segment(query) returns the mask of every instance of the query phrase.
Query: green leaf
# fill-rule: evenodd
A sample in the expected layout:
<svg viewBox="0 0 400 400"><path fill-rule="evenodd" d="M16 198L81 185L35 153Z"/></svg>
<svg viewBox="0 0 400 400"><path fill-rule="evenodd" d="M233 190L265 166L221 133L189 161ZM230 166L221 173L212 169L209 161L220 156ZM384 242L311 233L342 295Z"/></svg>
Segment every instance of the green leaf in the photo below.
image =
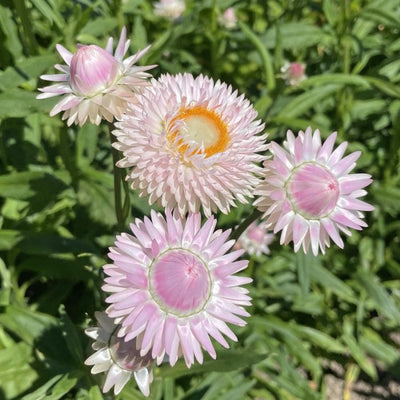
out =
<svg viewBox="0 0 400 400"><path fill-rule="evenodd" d="M55 102L55 99L45 99L37 100L36 97L37 93L34 93L17 88L15 89L11 89L4 92L0 93L0 119L7 118L17 118L26 117L36 112L47 113ZM24 106L20 107L22 103Z"/></svg>
<svg viewBox="0 0 400 400"><path fill-rule="evenodd" d="M104 399L102 394L101 391L97 385L95 385L90 388L88 396L89 398L89 400L102 400Z"/></svg>
<svg viewBox="0 0 400 400"><path fill-rule="evenodd" d="M23 48L20 41L18 37L18 30L12 14L11 9L0 5L0 25L1 29L6 37L5 44L10 52L13 56L15 60L19 59L22 55Z"/></svg>
<svg viewBox="0 0 400 400"><path fill-rule="evenodd" d="M390 213L394 214L400 211L400 189L394 184L386 184L384 185L374 185L372 188L372 192L376 200L383 209Z"/></svg>
<svg viewBox="0 0 400 400"><path fill-rule="evenodd" d="M297 269L298 277L301 289L302 297L306 297L309 292L310 284L310 271L309 264L314 261L311 259L313 256L309 254L308 256L301 251L295 254Z"/></svg>
<svg viewBox="0 0 400 400"><path fill-rule="evenodd" d="M38 377L37 372L33 370L29 364L31 360L31 347L24 343L18 343L0 351L0 392L7 399L19 398L19 395L26 391Z"/></svg>
<svg viewBox="0 0 400 400"><path fill-rule="evenodd" d="M329 37L319 28L317 26L301 22L289 22L280 26L280 32L282 39L282 47L285 49L290 49L298 51L298 49L303 48L311 47L317 44L320 44ZM274 48L276 43L276 29L273 27L262 37L262 41L267 48Z"/></svg>
<svg viewBox="0 0 400 400"><path fill-rule="evenodd" d="M55 9L49 6L45 0L31 0L32 3L39 11L41 13L51 22L56 24L58 28L63 29L65 24L65 23L60 13Z"/></svg>
<svg viewBox="0 0 400 400"><path fill-rule="evenodd" d="M53 317L38 312L34 312L24 308L11 305L6 308L4 313L0 314L0 323L27 343L33 345L35 341L45 330L53 328L57 325L57 320Z"/></svg>
<svg viewBox="0 0 400 400"><path fill-rule="evenodd" d="M147 32L143 24L143 20L141 16L137 15L136 17L135 15L133 34L133 41L135 50L137 51L144 48L148 45Z"/></svg>
<svg viewBox="0 0 400 400"><path fill-rule="evenodd" d="M322 285L329 291L333 292L339 296L347 300L356 301L354 294L351 288L329 271L321 265L314 263L310 264L310 269L311 281L319 283Z"/></svg>
<svg viewBox="0 0 400 400"><path fill-rule="evenodd" d="M0 275L1 279L0 300L0 306L8 305L10 303L10 299L12 288L11 272L10 271L6 266L3 260L3 259L0 258Z"/></svg>
<svg viewBox="0 0 400 400"><path fill-rule="evenodd" d="M0 230L0 250L10 250L14 248L15 248L16 244L22 240L23 236L20 231L12 230L8 230L2 229L4 230Z"/></svg>
<svg viewBox="0 0 400 400"><path fill-rule="evenodd" d="M21 400L43 400L47 399L47 394L48 392L54 385L56 383L64 376L60 374L61 375L57 375L52 378L47 382L36 390L24 396L23 396Z"/></svg>
<svg viewBox="0 0 400 400"><path fill-rule="evenodd" d="M329 84L323 87L319 87L309 90L305 93L298 96L291 101L283 107L278 116L282 118L294 118L300 116L323 100L339 90L342 85L334 84Z"/></svg>
<svg viewBox="0 0 400 400"><path fill-rule="evenodd" d="M52 233L26 231L2 230L0 233L0 249L9 250L14 247L16 247L21 251L28 254L39 255L70 253L76 254L87 253L97 254L98 252L97 248L89 241L72 238L68 238Z"/></svg>
<svg viewBox="0 0 400 400"><path fill-rule="evenodd" d="M174 378L186 375L212 371L221 372L225 372L239 370L237 369L248 367L264 360L267 356L266 354L262 354L243 349L243 350L230 349L230 350L219 352L215 361L210 356L206 356L203 364L195 364L189 370L183 361L179 361L174 367L164 365L156 372L156 376Z"/></svg>
<svg viewBox="0 0 400 400"><path fill-rule="evenodd" d="M110 226L116 223L113 190L113 179L112 174L98 171L91 168L84 169L84 178L80 180L79 185L78 198L81 204L87 206L91 218L95 221Z"/></svg>
<svg viewBox="0 0 400 400"><path fill-rule="evenodd" d="M19 60L17 62L15 66L11 66L0 72L0 90L5 90L14 88L31 79L35 79L57 61L57 58L55 54L46 54L44 55L36 56Z"/></svg>
<svg viewBox="0 0 400 400"><path fill-rule="evenodd" d="M85 359L84 354L82 342L81 340L82 336L81 332L78 332L75 326L70 319L67 313L66 313L64 305L60 305L59 309L60 317L60 325L63 337L67 345L68 350L75 360L78 366L82 365Z"/></svg>
<svg viewBox="0 0 400 400"><path fill-rule="evenodd" d="M351 354L362 370L367 374L373 379L376 380L377 376L377 372L374 365L368 358L356 341L353 336L346 332L342 337L343 340L346 344Z"/></svg>
<svg viewBox="0 0 400 400"><path fill-rule="evenodd" d="M327 351L340 354L346 354L346 347L337 340L334 339L330 336L324 332L310 327L297 324L293 324L292 329L300 335L298 336L303 336L305 339Z"/></svg>
<svg viewBox="0 0 400 400"><path fill-rule="evenodd" d="M364 76L364 77L367 81L385 94L386 94L392 97L400 98L400 88L396 85L388 81L374 77L368 76Z"/></svg>
<svg viewBox="0 0 400 400"><path fill-rule="evenodd" d="M382 312L385 316L392 319L397 322L400 321L400 311L391 297L384 287L380 283L375 276L364 271L358 271L355 276L356 276L357 280L367 293L370 300L374 302L378 310Z"/></svg>
<svg viewBox="0 0 400 400"><path fill-rule="evenodd" d="M58 400L62 398L66 394L75 386L78 380L78 377L73 374L69 373L70 374L65 374L54 386L50 395L45 397L45 400Z"/></svg>
<svg viewBox="0 0 400 400"><path fill-rule="evenodd" d="M293 330L289 324L271 315L263 318L259 317L253 317L251 322L263 327L278 334L286 344L289 349L291 354L295 356L303 366L309 369L316 378L320 376L321 372L321 367L317 360L309 350L304 345L301 339L296 334L295 330Z"/></svg>
<svg viewBox="0 0 400 400"><path fill-rule="evenodd" d="M232 389L228 391L223 395L218 397L219 400L240 400L244 399L247 392L254 386L255 382L256 381L251 381L249 382L245 382L241 384L237 385Z"/></svg>
<svg viewBox="0 0 400 400"><path fill-rule="evenodd" d="M25 172L17 172L0 176L0 195L19 200L30 200L31 207L35 209L43 209L49 202L54 201L57 197L66 187L65 183L53 175L42 171L27 171Z"/></svg>
<svg viewBox="0 0 400 400"><path fill-rule="evenodd" d="M86 268L88 261L86 257L65 256L65 255L57 257L52 254L48 256L47 255L39 256L32 255L21 262L18 266L18 271L31 271L52 279L58 279L74 281L88 281L96 276Z"/></svg>
<svg viewBox="0 0 400 400"><path fill-rule="evenodd" d="M332 84L349 85L354 85L364 89L370 89L371 85L368 80L361 76L352 74L336 73L326 73L322 75L318 75L310 77L299 84L299 88L307 88L311 86L320 86Z"/></svg>
<svg viewBox="0 0 400 400"><path fill-rule="evenodd" d="M45 356L46 364L46 368L50 368L53 374L64 373L71 370L72 361L69 353L65 351L66 345L61 332L57 319L49 315L20 307L11 305L5 308L5 312L0 315L0 324L20 338L26 343L31 346L35 346L35 349Z"/></svg>
<svg viewBox="0 0 400 400"><path fill-rule="evenodd" d="M380 334L367 327L365 327L360 338L360 346L372 357L381 361L385 363L387 367L393 366L400 361L400 356L397 351L396 347L386 343Z"/></svg>
<svg viewBox="0 0 400 400"><path fill-rule="evenodd" d="M82 36L90 35L94 37L105 34L103 32L109 32L118 26L118 21L114 17L110 16L106 17L95 18L91 19L84 27L81 31L79 37L78 35L78 40L82 40Z"/></svg>

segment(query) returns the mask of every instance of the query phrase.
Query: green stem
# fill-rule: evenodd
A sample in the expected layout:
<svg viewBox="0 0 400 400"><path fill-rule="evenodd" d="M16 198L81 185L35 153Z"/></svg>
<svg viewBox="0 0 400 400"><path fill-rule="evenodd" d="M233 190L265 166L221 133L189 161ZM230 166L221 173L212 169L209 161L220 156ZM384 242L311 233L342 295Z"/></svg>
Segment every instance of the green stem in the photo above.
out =
<svg viewBox="0 0 400 400"><path fill-rule="evenodd" d="M249 225L262 215L263 213L257 209L254 209L253 213L248 216L245 220L240 223L231 236L232 239L237 240L246 229Z"/></svg>
<svg viewBox="0 0 400 400"><path fill-rule="evenodd" d="M69 134L67 127L63 127L60 132L59 137L59 152L65 166L71 177L72 183L72 187L77 194L79 187L79 172L76 165L75 152Z"/></svg>
<svg viewBox="0 0 400 400"><path fill-rule="evenodd" d="M117 167L117 163L120 159L120 154L117 149L113 148L113 144L116 140L115 136L111 133L114 127L112 123L108 123L109 131L112 152L113 162L114 188L115 212L116 210L117 226L119 231L123 230L125 226L125 222L129 214L130 210L130 206L129 189L128 184L125 179L126 174L125 169ZM124 203L122 203L122 187L125 195Z"/></svg>
<svg viewBox="0 0 400 400"><path fill-rule="evenodd" d="M253 33L251 29L245 24L239 20L238 24L241 29L243 33L251 43L255 46L259 53L263 64L265 73L266 85L269 91L273 91L275 89L276 85L275 79L272 59L270 53L262 42L257 35Z"/></svg>
<svg viewBox="0 0 400 400"><path fill-rule="evenodd" d="M218 66L219 68L218 59L219 34L218 29L218 23L217 19L218 11L217 1L213 0L213 3L211 13L211 21L210 25L211 39L211 64L212 70L214 75L218 75Z"/></svg>
<svg viewBox="0 0 400 400"><path fill-rule="evenodd" d="M31 17L27 8L24 0L14 0L15 10L16 8L17 13L20 18L22 27L24 34L25 39L26 37L26 42L30 55L34 55L38 53L37 51L38 47L35 37L33 33L31 21Z"/></svg>

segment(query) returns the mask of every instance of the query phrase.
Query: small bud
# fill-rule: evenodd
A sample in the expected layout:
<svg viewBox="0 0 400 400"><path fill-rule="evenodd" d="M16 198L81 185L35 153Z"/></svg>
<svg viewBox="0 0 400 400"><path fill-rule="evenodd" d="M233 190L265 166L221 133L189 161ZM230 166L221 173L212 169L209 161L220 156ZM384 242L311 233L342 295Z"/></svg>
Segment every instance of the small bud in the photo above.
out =
<svg viewBox="0 0 400 400"><path fill-rule="evenodd" d="M229 29L235 28L237 24L237 18L234 9L230 6L219 18L219 23L226 28Z"/></svg>
<svg viewBox="0 0 400 400"><path fill-rule="evenodd" d="M87 96L91 96L102 91L113 84L118 79L120 68L120 63L107 51L95 45L91 45L87 46L81 46L72 57L70 68L70 81L72 90L77 94Z"/></svg>
<svg viewBox="0 0 400 400"><path fill-rule="evenodd" d="M305 73L306 66L302 63L296 62L291 63L287 62L281 69L283 79L285 80L288 85L295 86L299 85L302 81L306 79L307 77Z"/></svg>
<svg viewBox="0 0 400 400"><path fill-rule="evenodd" d="M154 4L154 13L159 16L164 17L171 20L176 20L182 15L186 8L185 2L181 0L162 0Z"/></svg>

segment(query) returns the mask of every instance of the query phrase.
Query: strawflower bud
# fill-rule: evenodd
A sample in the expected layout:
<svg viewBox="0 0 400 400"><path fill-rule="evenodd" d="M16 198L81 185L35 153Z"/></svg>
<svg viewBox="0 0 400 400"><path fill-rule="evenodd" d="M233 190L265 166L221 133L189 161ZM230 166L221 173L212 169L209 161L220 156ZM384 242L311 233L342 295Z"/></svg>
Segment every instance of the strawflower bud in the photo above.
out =
<svg viewBox="0 0 400 400"><path fill-rule="evenodd" d="M65 65L56 64L55 68L59 70L62 74L42 75L41 79L58 83L39 89L42 93L36 97L40 99L63 95L62 99L56 104L50 112L50 116L63 112L63 119L67 119L68 126L75 123L81 126L89 119L91 123L98 125L103 118L110 122L117 118L121 118L122 114L126 112L128 102L132 103L136 102L136 95L141 92L143 88L149 85L148 78L152 76L145 71L152 69L155 65L139 67L134 64L148 51L149 46L124 60L123 58L129 48L130 40L126 40L126 29L123 28L116 50L113 55L113 39L109 38L107 47L103 49L95 45L78 45L78 49L73 55L61 45L57 45L57 50L65 61Z"/></svg>
<svg viewBox="0 0 400 400"><path fill-rule="evenodd" d="M288 85L295 86L299 85L303 80L307 79L307 75L305 73L306 66L302 63L296 62L291 63L287 62L281 69L283 79L285 80Z"/></svg>
<svg viewBox="0 0 400 400"><path fill-rule="evenodd" d="M228 29L232 29L236 27L237 23L237 18L234 9L230 6L219 18L219 23L223 26Z"/></svg>

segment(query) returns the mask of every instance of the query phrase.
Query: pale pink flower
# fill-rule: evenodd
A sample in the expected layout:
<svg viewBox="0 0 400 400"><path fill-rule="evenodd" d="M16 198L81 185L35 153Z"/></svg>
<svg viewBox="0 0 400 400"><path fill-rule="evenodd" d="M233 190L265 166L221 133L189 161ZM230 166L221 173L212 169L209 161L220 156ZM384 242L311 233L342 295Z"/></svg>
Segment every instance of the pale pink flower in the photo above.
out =
<svg viewBox="0 0 400 400"><path fill-rule="evenodd" d="M235 28L237 24L237 18L233 7L229 7L219 18L219 23L226 28L229 29Z"/></svg>
<svg viewBox="0 0 400 400"><path fill-rule="evenodd" d="M159 213L152 211L150 220L146 216L143 222L138 219L130 226L134 236L124 233L117 237L116 246L111 248L109 256L115 263L104 266L105 280L104 291L114 293L105 300L112 305L106 311L111 318L121 318L122 327L117 335L128 341L136 338L143 356L149 354L160 363L166 354L171 365L175 364L179 356L183 355L188 368L196 361L203 363L203 349L215 359L216 355L210 336L225 347L230 347L222 334L235 341L236 337L226 323L244 326L245 322L240 318L249 316L243 306L251 305L248 291L240 285L252 282L250 278L233 275L247 267L248 260L236 260L243 254L242 250L227 253L234 243L234 239L227 241L230 231L215 230L216 222L215 217L210 217L202 227L200 213L189 214L187 220L166 209L166 219Z"/></svg>
<svg viewBox="0 0 400 400"><path fill-rule="evenodd" d="M356 165L356 161L361 155L360 151L354 152L343 158L347 142L341 144L332 152L337 132L331 134L322 145L318 129L313 135L310 127L304 132L300 131L296 138L290 130L283 148L276 143L271 142L270 151L273 155L273 159L265 161L265 179L254 192L260 196L254 203L267 219L268 227L274 228L274 233L281 231L281 244L286 244L293 240L295 252L302 246L306 253L311 244L313 254L317 255L319 247L324 254L325 246L329 247L330 238L342 249L344 245L338 231L343 231L347 235L351 235L349 228L360 230L368 225L362 220L363 214L359 211L373 211L372 206L358 199L368 193L362 189L372 182L371 176L363 173L350 174Z"/></svg>
<svg viewBox="0 0 400 400"><path fill-rule="evenodd" d="M267 232L266 222L262 222L258 224L254 222L239 236L237 243L239 247L244 249L249 255L261 256L261 254L270 254L270 250L268 246L271 244L274 239L275 235Z"/></svg>
<svg viewBox="0 0 400 400"><path fill-rule="evenodd" d="M127 341L117 336L118 325L115 324L113 319L109 318L104 312L96 312L95 315L98 322L99 326L86 329L85 333L95 341L92 345L94 352L85 362L86 365L92 365L91 373L95 374L103 372L107 372L107 374L103 388L103 393L108 392L113 386L115 395L119 394L133 375L140 390L145 396L149 396L149 387L153 379L153 373L150 367L155 360L148 354L142 357L137 349L137 344L136 339Z"/></svg>
<svg viewBox="0 0 400 400"><path fill-rule="evenodd" d="M161 0L154 4L154 13L159 16L164 17L171 20L176 20L182 15L186 8L185 1L181 0Z"/></svg>
<svg viewBox="0 0 400 400"><path fill-rule="evenodd" d="M291 62L293 63L286 62L282 68L281 69L282 76L288 85L295 86L299 85L300 83L306 79L307 79L307 75L305 73L306 65L302 63L296 62Z"/></svg>
<svg viewBox="0 0 400 400"><path fill-rule="evenodd" d="M43 93L36 97L40 99L63 95L62 100L56 104L50 112L50 117L64 111L62 119L67 119L68 126L75 123L81 126L89 119L91 123L98 125L103 118L110 122L115 118L120 118L127 108L127 103L135 101L136 94L149 84L147 78L152 77L146 71L155 67L154 65L146 66L138 66L134 65L148 50L150 46L123 60L131 41L126 39L126 29L123 27L117 47L113 56L113 37L109 39L105 50L95 45L78 45L77 51L73 54L58 43L57 49L67 65L56 64L55 68L62 72L61 74L47 75L42 75L40 79L59 83L38 89Z"/></svg>
<svg viewBox="0 0 400 400"><path fill-rule="evenodd" d="M157 202L164 207L178 208L182 216L188 211L197 212L201 206L207 216L219 209L224 213L228 213L231 206L235 206L235 200L246 203L246 196L252 197L254 187L260 180L258 176L262 170L256 163L266 158L258 153L266 150L265 135L257 135L264 127L260 120L255 120L257 113L249 102L226 84L201 75L196 78L189 74L175 76L164 75L158 80L152 80L152 86L148 87L138 98L138 104L132 104L113 133L118 141L113 145L124 154L124 158L116 164L121 168L133 167L127 177L132 183L132 189L139 189L141 196L149 195L149 204Z"/></svg>

